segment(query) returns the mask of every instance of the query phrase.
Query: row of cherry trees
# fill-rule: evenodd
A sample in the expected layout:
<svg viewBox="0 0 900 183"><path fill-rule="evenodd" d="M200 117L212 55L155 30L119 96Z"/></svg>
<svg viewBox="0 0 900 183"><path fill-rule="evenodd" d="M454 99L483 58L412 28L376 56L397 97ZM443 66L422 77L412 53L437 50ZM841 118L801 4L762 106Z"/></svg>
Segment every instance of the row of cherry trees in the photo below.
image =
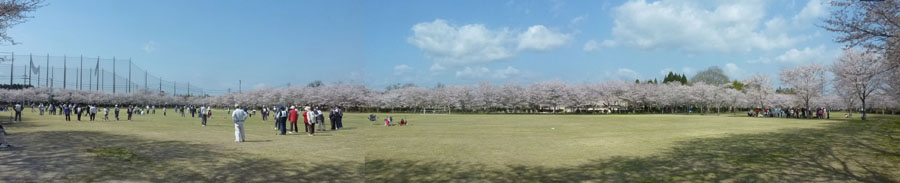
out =
<svg viewBox="0 0 900 183"><path fill-rule="evenodd" d="M802 108L861 109L875 108L883 110L900 108L900 99L896 90L899 86L897 70L885 70L884 59L875 53L849 49L834 65L828 66L813 64L782 70L779 77L782 84L791 89L777 94L770 76L758 74L743 80L743 87L736 89L731 84L713 85L702 83L683 84L676 82L664 84L623 82L615 81L596 83L573 84L555 80L532 83L527 85L510 83L499 85L480 83L476 85L458 85L427 88L413 86L395 87L385 91L374 90L358 84L341 84L280 88L263 88L241 93L231 93L219 96L174 96L145 90L126 94L112 94L93 91L55 90L44 88L33 88L18 90L0 90L0 102L53 103L78 103L108 105L123 104L168 106L175 105L203 105L226 106L237 104L256 107L284 105L327 106L343 105L351 110L392 111L416 112L428 109L462 112L500 112L517 113L562 112L669 113L734 111L755 108ZM833 79L828 78L826 73L833 73Z"/></svg>
<svg viewBox="0 0 900 183"><path fill-rule="evenodd" d="M35 89L11 90L0 90L3 102L66 103L82 103L106 105L124 104L155 105L204 105L224 106L236 104L251 106L301 105L326 106L342 105L354 110L417 111L424 109L444 109L460 112L499 112L522 113L545 112L609 112L680 113L689 111L698 112L721 112L760 107L805 107L807 101L797 97L799 92L792 94L775 93L767 76L757 75L745 80L746 86L740 91L726 85L716 86L700 83L685 85L679 83L659 84L612 82L573 84L555 80L534 83L529 85L511 84L495 85L488 83L481 83L474 86L460 85L435 88L407 87L385 91L378 91L354 84L340 84L318 87L264 88L242 93L232 93L220 96L174 96L146 91L124 94L112 94L90 91ZM809 101L812 108L825 107L837 109L851 108L859 102L834 93L817 96ZM886 95L876 94L868 105L878 108L898 108L897 100Z"/></svg>

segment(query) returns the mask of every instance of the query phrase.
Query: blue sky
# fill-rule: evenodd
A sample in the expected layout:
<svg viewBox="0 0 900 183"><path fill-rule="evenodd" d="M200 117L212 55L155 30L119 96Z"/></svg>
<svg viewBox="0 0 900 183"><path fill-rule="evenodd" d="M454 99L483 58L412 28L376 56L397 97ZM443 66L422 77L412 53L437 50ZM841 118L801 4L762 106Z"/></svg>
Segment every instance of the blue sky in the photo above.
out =
<svg viewBox="0 0 900 183"><path fill-rule="evenodd" d="M191 83L209 89L236 88L239 79L244 81L245 88L274 87L313 81L362 83L378 89L394 83L410 83L430 87L436 84L473 84L484 81L496 83L525 83L557 79L573 83L662 78L667 71L691 74L711 66L721 67L733 78L741 79L756 73L770 74L776 82L778 70L808 63L829 64L839 55L841 46L832 42L834 34L815 26L828 14L828 5L820 0L776 1L757 0L739 1L716 0L602 1L306 1L130 1L97 0L93 1L50 1L47 6L33 13L35 18L8 31L21 45L3 45L3 50L24 53L132 58L136 64L165 79Z"/></svg>

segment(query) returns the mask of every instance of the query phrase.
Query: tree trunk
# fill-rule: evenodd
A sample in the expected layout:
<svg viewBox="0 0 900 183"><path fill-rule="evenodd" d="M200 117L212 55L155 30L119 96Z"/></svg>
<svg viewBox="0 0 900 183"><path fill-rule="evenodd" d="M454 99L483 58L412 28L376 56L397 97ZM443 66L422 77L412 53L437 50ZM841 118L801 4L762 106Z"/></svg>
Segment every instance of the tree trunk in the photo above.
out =
<svg viewBox="0 0 900 183"><path fill-rule="evenodd" d="M862 120L866 120L866 110L865 99L861 99L862 105L862 113L861 118Z"/></svg>

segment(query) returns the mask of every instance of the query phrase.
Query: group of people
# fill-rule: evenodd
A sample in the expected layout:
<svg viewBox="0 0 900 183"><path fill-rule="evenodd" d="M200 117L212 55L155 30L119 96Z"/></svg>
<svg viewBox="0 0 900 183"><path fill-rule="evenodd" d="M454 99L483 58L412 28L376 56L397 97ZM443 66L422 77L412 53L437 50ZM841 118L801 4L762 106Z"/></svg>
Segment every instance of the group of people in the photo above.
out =
<svg viewBox="0 0 900 183"><path fill-rule="evenodd" d="M288 133L299 133L298 122L302 116L305 132L310 136L314 136L317 129L320 131L326 130L325 116L320 107L304 107L300 109L295 106L291 106L289 110L282 106L273 109L275 120L275 129L281 132L275 135L285 135ZM334 131L335 130L343 129L343 125L342 121L343 115L343 108L340 106L335 106L330 112L328 116L330 123L330 129ZM263 109L263 119L267 118L268 109ZM290 129L288 129L287 123L290 123Z"/></svg>
<svg viewBox="0 0 900 183"><path fill-rule="evenodd" d="M101 112L101 108L97 105L79 104L72 103L70 104L51 104L45 105L41 103L38 107L39 115L61 115L65 115L65 121L72 121L71 116L75 115L77 121L81 121L81 117L88 117L90 121L95 121L97 117L97 114ZM139 106L132 105L125 108L127 120L132 120L133 115L143 115L155 113L155 107L149 107L143 108ZM120 112L122 107L116 104L113 108L114 117L116 121L120 120ZM110 120L109 115L111 110L107 107L103 107L102 110L103 116L103 120L106 121ZM17 112L17 117L21 114Z"/></svg>
<svg viewBox="0 0 900 183"><path fill-rule="evenodd" d="M275 129L280 132L275 135L285 135L288 133L299 133L299 128L298 123L301 116L305 127L305 131L310 136L315 136L316 126L318 125L320 131L325 129L324 114L319 107L303 107L302 111L295 106L291 106L289 110L285 106L280 106L270 111L269 109L261 109L264 121L267 119L270 112L274 115L275 121ZM245 142L244 122L251 117L252 113L248 112L246 108L242 108L236 104L232 113L232 119L235 124L235 142ZM331 130L335 130L342 129L343 108L338 106L333 108L329 114L329 118L331 122ZM287 125L288 121L290 124L290 130Z"/></svg>
<svg viewBox="0 0 900 183"><path fill-rule="evenodd" d="M785 109L779 108L773 108L756 108L748 112L747 115L750 117L759 117L782 118L809 119L809 118L824 119L830 119L830 111L826 108L806 109L808 108L789 108Z"/></svg>

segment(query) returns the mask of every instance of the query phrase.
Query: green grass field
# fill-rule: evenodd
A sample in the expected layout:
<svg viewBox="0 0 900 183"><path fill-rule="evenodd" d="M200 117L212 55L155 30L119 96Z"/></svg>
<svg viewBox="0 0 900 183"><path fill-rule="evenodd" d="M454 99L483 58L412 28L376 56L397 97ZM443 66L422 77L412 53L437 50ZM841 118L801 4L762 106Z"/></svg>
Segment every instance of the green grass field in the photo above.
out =
<svg viewBox="0 0 900 183"><path fill-rule="evenodd" d="M201 127L199 118L156 115L135 116L135 121L79 121L65 122L63 116L40 116L26 111L24 123L4 124L10 134L7 138L17 147L0 151L0 182L100 182L104 181L159 182L539 182L795 182L900 182L900 117L877 115L868 121L838 119L828 120L775 119L706 115L457 115L377 114L379 120L373 125L366 119L368 114L345 114L345 130L319 132L313 137L302 134L276 136L273 120L264 123L256 115L246 123L247 143L235 143L233 123L226 119L223 111L216 110L209 126ZM410 126L382 127L382 118L392 115L397 122L403 117L411 122ZM4 120L9 113L4 112L0 115Z"/></svg>

